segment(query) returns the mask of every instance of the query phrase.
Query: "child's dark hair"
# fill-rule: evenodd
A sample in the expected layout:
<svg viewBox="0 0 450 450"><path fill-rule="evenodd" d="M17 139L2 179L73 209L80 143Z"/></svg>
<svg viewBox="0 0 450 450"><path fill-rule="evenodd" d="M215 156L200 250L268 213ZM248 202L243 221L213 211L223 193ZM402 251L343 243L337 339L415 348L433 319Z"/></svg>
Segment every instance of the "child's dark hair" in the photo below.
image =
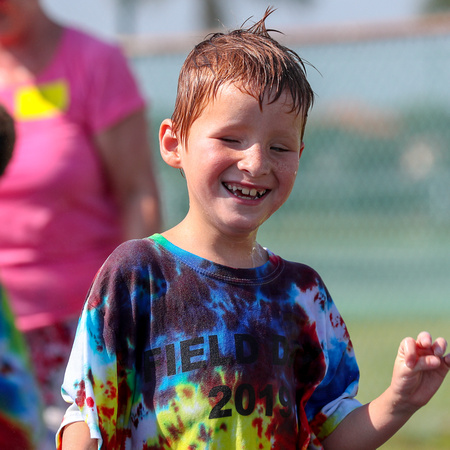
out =
<svg viewBox="0 0 450 450"><path fill-rule="evenodd" d="M1 104L0 107L0 176L3 174L12 156L13 150L15 143L16 136L14 122L13 118L9 114Z"/></svg>
<svg viewBox="0 0 450 450"><path fill-rule="evenodd" d="M221 86L228 83L238 84L239 88L256 98L262 107L265 96L271 102L276 101L286 89L292 98L292 111L303 115L303 133L308 113L314 101L314 93L306 77L305 62L293 51L279 43L270 36L265 24L267 17L274 11L269 7L260 21L246 29L242 28L226 33L215 33L197 45L190 53L184 63L179 75L177 96L172 119L174 130L183 141L187 140L190 126L200 115L209 101L213 100Z"/></svg>

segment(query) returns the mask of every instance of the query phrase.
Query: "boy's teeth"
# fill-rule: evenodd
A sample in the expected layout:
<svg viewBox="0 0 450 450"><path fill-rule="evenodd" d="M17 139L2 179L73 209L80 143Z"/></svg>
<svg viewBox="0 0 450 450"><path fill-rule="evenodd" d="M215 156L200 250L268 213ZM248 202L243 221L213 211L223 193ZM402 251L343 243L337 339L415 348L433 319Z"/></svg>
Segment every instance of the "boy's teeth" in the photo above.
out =
<svg viewBox="0 0 450 450"><path fill-rule="evenodd" d="M258 190L254 188L250 189L245 187L240 188L235 185L228 184L226 185L229 190L234 192L239 191L243 194L242 195L254 197L259 196L257 195L262 196L266 191L267 190L263 190L259 191Z"/></svg>

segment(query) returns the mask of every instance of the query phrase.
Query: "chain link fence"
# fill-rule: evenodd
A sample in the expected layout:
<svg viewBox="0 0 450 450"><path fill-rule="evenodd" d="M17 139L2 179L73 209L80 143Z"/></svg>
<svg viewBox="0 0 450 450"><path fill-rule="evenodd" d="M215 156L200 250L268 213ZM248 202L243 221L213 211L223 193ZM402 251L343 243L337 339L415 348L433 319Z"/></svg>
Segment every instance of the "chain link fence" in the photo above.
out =
<svg viewBox="0 0 450 450"><path fill-rule="evenodd" d="M288 202L260 229L259 242L286 258L310 264L320 272L348 325L360 363L362 376L360 394L363 401L368 401L388 385L396 350L402 338L425 329L450 338L450 18L442 17L409 23L285 34L286 43L315 67L308 67L309 80L317 96L306 130L304 151L295 188ZM147 44L125 42L137 75L151 103L151 121L155 145L160 120L172 114L179 70L193 42L201 40L201 35L184 39L186 45L172 42ZM450 384L448 380L440 392L384 449L450 449ZM186 184L179 174L159 161L166 225L171 226L183 218L187 210Z"/></svg>

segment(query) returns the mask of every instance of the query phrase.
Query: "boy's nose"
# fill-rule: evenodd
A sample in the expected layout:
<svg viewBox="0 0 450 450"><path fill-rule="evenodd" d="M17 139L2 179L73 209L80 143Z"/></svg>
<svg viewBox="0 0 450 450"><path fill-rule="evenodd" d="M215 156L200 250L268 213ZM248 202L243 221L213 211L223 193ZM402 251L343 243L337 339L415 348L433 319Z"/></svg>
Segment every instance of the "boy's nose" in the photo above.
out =
<svg viewBox="0 0 450 450"><path fill-rule="evenodd" d="M240 158L237 164L239 170L244 171L250 174L251 176L256 177L263 175L269 172L269 162L265 153L263 149L260 145L256 144L240 152Z"/></svg>

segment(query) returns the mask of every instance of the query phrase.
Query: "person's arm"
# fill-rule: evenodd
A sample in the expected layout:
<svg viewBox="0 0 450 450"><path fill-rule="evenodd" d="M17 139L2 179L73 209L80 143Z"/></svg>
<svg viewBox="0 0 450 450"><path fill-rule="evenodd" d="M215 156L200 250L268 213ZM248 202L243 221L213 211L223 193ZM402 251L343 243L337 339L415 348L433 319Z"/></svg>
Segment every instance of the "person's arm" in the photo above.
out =
<svg viewBox="0 0 450 450"><path fill-rule="evenodd" d="M450 368L450 355L444 356L447 344L444 339L438 338L433 344L431 336L424 332L418 335L417 341L411 338L404 339L400 345L394 368L391 384L385 392L370 403L351 412L323 442L325 450L366 450L377 449L398 431L418 409L426 404L438 390Z"/></svg>
<svg viewBox="0 0 450 450"><path fill-rule="evenodd" d="M145 112L143 109L132 114L113 126L96 134L96 141L104 166L109 177L112 188L121 210L124 234L124 240L147 237L156 232L161 231L161 216L159 191L154 168L153 157L149 142Z"/></svg>
<svg viewBox="0 0 450 450"><path fill-rule="evenodd" d="M62 450L97 450L98 446L98 440L90 438L90 432L88 427L86 423L81 421L69 424L63 429L62 434Z"/></svg>

